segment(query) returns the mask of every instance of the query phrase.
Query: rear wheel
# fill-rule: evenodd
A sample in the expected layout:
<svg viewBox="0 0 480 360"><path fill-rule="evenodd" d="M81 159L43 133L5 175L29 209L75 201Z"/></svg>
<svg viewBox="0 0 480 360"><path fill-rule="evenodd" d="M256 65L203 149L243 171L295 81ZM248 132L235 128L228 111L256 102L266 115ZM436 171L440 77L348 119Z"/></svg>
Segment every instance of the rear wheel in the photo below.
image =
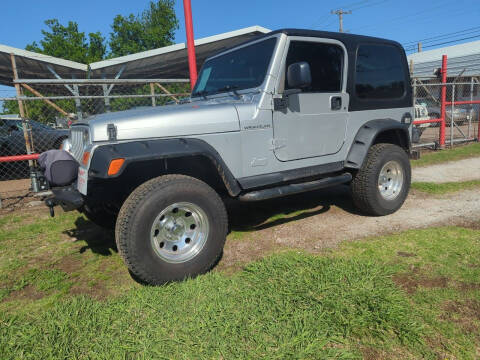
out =
<svg viewBox="0 0 480 360"><path fill-rule="evenodd" d="M180 175L167 175L153 179L138 187L125 202L120 211L116 225L116 239L118 248L128 267L135 277L148 284L157 285L172 281L177 281L204 273L212 268L221 255L226 237L228 225L227 214L223 203L218 194L204 182L191 177Z"/></svg>
<svg viewBox="0 0 480 360"><path fill-rule="evenodd" d="M402 206L408 194L411 181L411 171L409 159L405 151L400 147L395 144L374 144L370 149L364 164L355 176L351 184L353 200L356 206L362 211L368 214L378 216L387 215L395 212Z"/></svg>

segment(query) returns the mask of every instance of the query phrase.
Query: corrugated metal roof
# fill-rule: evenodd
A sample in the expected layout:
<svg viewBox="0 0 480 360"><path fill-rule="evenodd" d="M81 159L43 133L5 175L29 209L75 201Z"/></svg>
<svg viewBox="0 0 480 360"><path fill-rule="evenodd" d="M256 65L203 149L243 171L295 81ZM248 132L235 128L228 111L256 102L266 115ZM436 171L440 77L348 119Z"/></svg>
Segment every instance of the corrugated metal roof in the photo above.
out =
<svg viewBox="0 0 480 360"><path fill-rule="evenodd" d="M88 67L87 65L75 62L41 54L0 44L0 84L12 86L13 72L11 62L10 54L14 54L16 61L17 70L20 78L41 79L49 79L53 78L52 73L48 70L47 66L49 66L62 77L71 78L74 76L80 78L85 78L87 73Z"/></svg>
<svg viewBox="0 0 480 360"><path fill-rule="evenodd" d="M120 78L188 78L189 74L188 65L187 48L185 43L181 43L165 47L102 61L90 64L92 78L114 78L123 66L124 68ZM218 52L269 32L271 30L258 26L253 26L217 35L195 40L197 64L200 68L205 59Z"/></svg>
<svg viewBox="0 0 480 360"><path fill-rule="evenodd" d="M145 78L149 79L153 78L172 79L189 78L187 50L185 42L174 45L116 58L106 60L90 64L90 70L88 65L24 50L0 44L0 84L12 86L13 74L10 57L12 52L15 56L19 78L24 79L54 79L53 74L48 70L48 66L52 67L54 71L64 79L78 78L85 79L88 75L92 78L114 78L120 69L124 67L121 77L125 79ZM254 38L269 32L269 30L260 26L254 26L195 40L197 59L197 66L201 66L205 59L225 49Z"/></svg>
<svg viewBox="0 0 480 360"><path fill-rule="evenodd" d="M448 76L457 76L463 71L463 76L480 76L480 40L462 44L416 53L408 55L408 62L413 61L413 77L434 77L433 72L437 69L441 67L442 59L443 54L448 56Z"/></svg>

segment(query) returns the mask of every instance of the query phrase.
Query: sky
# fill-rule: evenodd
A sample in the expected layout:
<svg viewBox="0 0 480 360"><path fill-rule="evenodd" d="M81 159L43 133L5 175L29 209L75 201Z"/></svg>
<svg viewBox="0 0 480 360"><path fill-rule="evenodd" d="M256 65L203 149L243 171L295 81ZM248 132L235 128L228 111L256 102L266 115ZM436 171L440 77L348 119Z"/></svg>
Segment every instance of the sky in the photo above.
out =
<svg viewBox="0 0 480 360"><path fill-rule="evenodd" d="M445 41L465 37L478 36L464 41L480 39L480 0L438 0L434 1L394 0L352 0L336 1L314 0L245 0L241 1L223 0L191 0L192 6L195 38L205 37L254 25L259 25L273 30L286 27L338 31L338 17L329 13L334 9L352 10L352 14L344 15L344 30L353 33L382 37L413 44L419 40L473 28L478 29L456 34L449 38L441 38ZM146 8L150 0L84 0L80 1L50 0L29 0L9 1L3 0L0 16L0 44L21 48L32 42L42 40L41 30L45 29L44 20L56 18L65 25L70 20L78 22L80 31L87 33L99 31L108 38L113 18L118 14L127 15L131 13L138 14ZM177 0L175 7L180 26L176 33L175 42L186 42L185 36L183 10L183 0ZM428 45L434 45L442 41L427 40Z"/></svg>

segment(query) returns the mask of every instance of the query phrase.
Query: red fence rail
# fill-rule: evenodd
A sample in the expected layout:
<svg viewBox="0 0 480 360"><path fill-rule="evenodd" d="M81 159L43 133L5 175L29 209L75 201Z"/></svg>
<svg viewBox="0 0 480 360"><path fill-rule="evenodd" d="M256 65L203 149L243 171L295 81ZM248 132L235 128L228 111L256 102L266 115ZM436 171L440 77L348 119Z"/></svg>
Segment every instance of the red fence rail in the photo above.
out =
<svg viewBox="0 0 480 360"><path fill-rule="evenodd" d="M22 155L8 156L0 157L0 163L10 162L14 162L30 160L37 160L39 156L39 154L29 154L27 155Z"/></svg>

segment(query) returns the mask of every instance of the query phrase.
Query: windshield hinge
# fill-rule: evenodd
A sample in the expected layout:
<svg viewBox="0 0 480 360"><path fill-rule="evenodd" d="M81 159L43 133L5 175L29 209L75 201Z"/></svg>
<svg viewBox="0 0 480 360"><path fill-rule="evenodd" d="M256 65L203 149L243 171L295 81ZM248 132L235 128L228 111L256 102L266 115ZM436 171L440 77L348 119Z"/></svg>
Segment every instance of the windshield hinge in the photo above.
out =
<svg viewBox="0 0 480 360"><path fill-rule="evenodd" d="M113 124L108 124L107 127L107 132L109 141L116 141L117 139L117 129L115 125Z"/></svg>

